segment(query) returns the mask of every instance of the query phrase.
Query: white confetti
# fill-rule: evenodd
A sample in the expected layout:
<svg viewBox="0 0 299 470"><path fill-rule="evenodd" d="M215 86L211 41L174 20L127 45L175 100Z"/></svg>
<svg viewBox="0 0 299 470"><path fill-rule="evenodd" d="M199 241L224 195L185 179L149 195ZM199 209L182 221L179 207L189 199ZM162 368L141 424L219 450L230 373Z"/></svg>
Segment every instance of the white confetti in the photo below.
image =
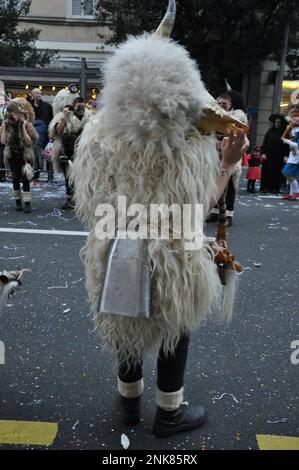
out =
<svg viewBox="0 0 299 470"><path fill-rule="evenodd" d="M66 309L63 311L64 314L69 312L70 310L70 308Z"/></svg>
<svg viewBox="0 0 299 470"><path fill-rule="evenodd" d="M122 447L126 450L130 445L130 441L128 437L126 436L128 435L122 434L121 437L121 443Z"/></svg>
<svg viewBox="0 0 299 470"><path fill-rule="evenodd" d="M220 400L226 395L231 396L236 403L239 403L235 396L233 394L229 393L225 393L227 392L223 393L220 397L213 397L212 400Z"/></svg>
<svg viewBox="0 0 299 470"><path fill-rule="evenodd" d="M287 418L283 418L280 420L273 421L267 420L267 423L273 424L280 423L285 423L287 422Z"/></svg>
<svg viewBox="0 0 299 470"><path fill-rule="evenodd" d="M72 430L75 430L79 422L79 421L78 419L72 427Z"/></svg>

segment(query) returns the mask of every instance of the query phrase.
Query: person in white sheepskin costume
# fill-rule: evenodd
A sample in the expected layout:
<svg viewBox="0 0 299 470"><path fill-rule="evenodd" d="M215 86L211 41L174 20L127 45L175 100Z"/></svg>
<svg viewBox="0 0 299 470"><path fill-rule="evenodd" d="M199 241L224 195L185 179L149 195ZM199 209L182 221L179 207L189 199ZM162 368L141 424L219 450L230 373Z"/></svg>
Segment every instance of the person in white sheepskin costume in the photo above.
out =
<svg viewBox="0 0 299 470"><path fill-rule="evenodd" d="M92 113L85 105L84 100L77 94L75 85L70 85L69 89L60 90L54 98L53 105L54 116L49 125L49 136L53 141L52 157L54 170L64 174L67 200L61 208L64 210L73 209L73 189L69 181L69 175L70 169L74 155L75 147L75 143L82 131Z"/></svg>
<svg viewBox="0 0 299 470"><path fill-rule="evenodd" d="M230 135L222 144L223 159L220 167L214 134L199 131L197 125L206 130L210 124L204 120L207 103L215 104L204 85L197 67L185 49L164 36L174 19L175 2L170 0L168 11L156 34L129 38L107 62L104 73L104 88L101 94L101 106L85 126L77 147L73 170L77 214L90 230L87 243L82 252L86 274L86 285L96 327L105 344L115 351L119 363L118 388L121 397L123 420L126 424L137 424L140 416L140 399L143 389L142 359L144 352L160 350L158 356L158 374L156 394L157 411L153 431L156 436L166 436L198 427L204 423L207 415L202 405L186 406L183 402L183 380L190 334L197 329L201 322L220 302L222 287L210 246L206 240L200 250L186 250L185 239L148 239L147 247L151 272L151 290L150 313L148 318L138 318L101 311L99 305L112 240L97 238L96 227L100 217L95 215L98 204L111 204L117 214L118 196L126 196L128 206L133 203L143 204L147 209L152 204L203 204L204 217L224 190L234 165L241 157L244 145L244 137ZM208 115L220 124L224 115L218 110Z"/></svg>

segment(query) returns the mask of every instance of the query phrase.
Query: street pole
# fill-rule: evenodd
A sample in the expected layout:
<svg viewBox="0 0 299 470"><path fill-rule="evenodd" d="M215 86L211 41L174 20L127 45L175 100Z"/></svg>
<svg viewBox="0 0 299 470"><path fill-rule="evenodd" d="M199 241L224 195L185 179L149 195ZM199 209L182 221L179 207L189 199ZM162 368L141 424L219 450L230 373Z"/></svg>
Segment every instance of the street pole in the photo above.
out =
<svg viewBox="0 0 299 470"><path fill-rule="evenodd" d="M287 52L288 48L289 32L290 31L289 24L286 24L285 26L283 43L280 60L280 66L279 71L277 77L274 96L272 112L275 113L279 113L280 111L280 106L282 94L282 85L284 76L286 61Z"/></svg>
<svg viewBox="0 0 299 470"><path fill-rule="evenodd" d="M80 84L80 96L84 99L88 98L87 97L87 72L86 74L87 69L86 58L81 58L81 65Z"/></svg>

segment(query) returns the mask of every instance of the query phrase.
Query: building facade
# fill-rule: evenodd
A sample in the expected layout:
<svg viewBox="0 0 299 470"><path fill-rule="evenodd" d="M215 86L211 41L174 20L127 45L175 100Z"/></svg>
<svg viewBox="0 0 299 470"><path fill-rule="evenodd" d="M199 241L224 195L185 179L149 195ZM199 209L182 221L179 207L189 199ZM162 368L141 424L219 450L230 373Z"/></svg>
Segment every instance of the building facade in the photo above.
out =
<svg viewBox="0 0 299 470"><path fill-rule="evenodd" d="M38 87L43 90L44 97L50 101L61 88L67 87L71 81L79 86L86 79L87 91L86 96L90 99L95 99L98 93L102 65L108 55L112 53L113 47L105 44L111 33L108 27L97 19L95 13L98 0L32 0L29 15L20 18L19 28L23 29L32 27L41 31L36 46L40 50L48 49L57 51L57 55L48 66L44 68L28 69L0 68L0 77L13 96L20 95L26 96L32 88ZM251 142L261 144L264 136L269 127L269 117L273 112L277 87L276 78L278 65L270 61L265 61L262 70L259 74L251 74L244 76L243 85L243 96L249 112L251 132L250 134ZM287 69L283 85L281 107L282 112L286 111L291 101L292 93L299 89L299 80L289 80ZM82 60L86 61L87 71L85 65Z"/></svg>
<svg viewBox="0 0 299 470"><path fill-rule="evenodd" d="M86 83L87 89L86 98L91 99L96 99L98 93L102 65L108 55L113 51L113 47L106 46L105 42L109 37L109 28L99 22L95 15L96 0L32 0L28 16L20 17L19 29L35 28L41 31L36 46L40 51L48 49L57 51L56 55L48 66L41 68L0 68L0 75L9 93L13 96L27 96L33 88L39 87L42 91L45 99L51 102L58 91L75 82L79 89L83 79Z"/></svg>
<svg viewBox="0 0 299 470"><path fill-rule="evenodd" d="M58 51L58 57L52 61L52 67L77 67L82 57L86 58L87 65L91 67L100 66L107 55L111 52L111 48L104 43L109 37L109 28L98 21L95 16L97 0L53 0L49 1L43 0L32 0L29 14L25 17L21 17L19 27L24 28L32 27L41 30L39 39L36 43L36 47L41 50L49 49Z"/></svg>

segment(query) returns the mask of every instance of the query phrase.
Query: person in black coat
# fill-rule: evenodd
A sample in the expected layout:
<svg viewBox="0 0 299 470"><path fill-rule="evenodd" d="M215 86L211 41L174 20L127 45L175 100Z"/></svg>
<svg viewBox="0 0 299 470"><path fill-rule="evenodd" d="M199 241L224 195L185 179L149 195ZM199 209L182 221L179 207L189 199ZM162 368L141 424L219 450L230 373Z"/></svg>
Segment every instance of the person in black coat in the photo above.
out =
<svg viewBox="0 0 299 470"><path fill-rule="evenodd" d="M48 128L49 124L53 118L53 110L51 104L43 100L41 89L36 88L31 91L31 100L29 100L34 110L35 114L35 127L39 135L39 141L35 149L35 165L36 165L34 177L35 181L39 177L40 171L42 168L42 155L45 148L49 140L48 133ZM47 162L47 167L48 175L49 180L53 180L53 170L51 162Z"/></svg>
<svg viewBox="0 0 299 470"><path fill-rule="evenodd" d="M281 172L284 162L284 157L289 155L289 146L283 142L281 138L287 126L287 122L282 114L274 114L269 117L269 121L273 123L271 128L266 132L263 143L261 147L261 150L264 156L262 166L260 191L266 193L268 192L273 193L280 193L281 186L283 182L283 176Z"/></svg>

